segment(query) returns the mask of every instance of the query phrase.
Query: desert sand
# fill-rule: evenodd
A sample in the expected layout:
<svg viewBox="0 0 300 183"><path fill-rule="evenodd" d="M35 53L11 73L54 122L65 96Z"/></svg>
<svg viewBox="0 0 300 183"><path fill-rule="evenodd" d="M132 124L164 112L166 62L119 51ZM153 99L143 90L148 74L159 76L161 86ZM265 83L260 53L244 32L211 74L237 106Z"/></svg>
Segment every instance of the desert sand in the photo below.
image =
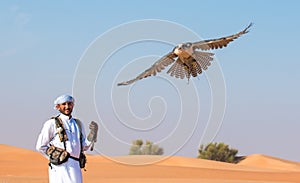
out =
<svg viewBox="0 0 300 183"><path fill-rule="evenodd" d="M152 182L159 183L165 183L169 182L176 183L190 182L217 183L300 183L300 163L294 162L259 154L255 154L246 157L244 160L237 164L232 164L193 158L175 156L169 157L139 155L141 156L106 157L98 155L88 155L87 171L83 171L84 183L129 183L139 182L148 183ZM7 145L0 145L0 183L48 183L48 178L47 169L48 167L46 158L37 152Z"/></svg>

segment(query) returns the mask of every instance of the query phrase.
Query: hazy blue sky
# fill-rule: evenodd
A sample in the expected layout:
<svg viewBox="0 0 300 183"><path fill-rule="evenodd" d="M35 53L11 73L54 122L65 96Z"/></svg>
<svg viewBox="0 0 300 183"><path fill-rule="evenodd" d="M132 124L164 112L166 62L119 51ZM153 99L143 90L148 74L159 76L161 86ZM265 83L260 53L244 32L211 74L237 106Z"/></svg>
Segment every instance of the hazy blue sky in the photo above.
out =
<svg viewBox="0 0 300 183"><path fill-rule="evenodd" d="M226 87L226 108L222 125L214 141L226 143L239 150L240 155L260 153L300 162L300 111L299 61L300 24L299 1L255 1L127 1L70 1L0 1L0 50L1 114L0 143L12 145L30 149L34 149L37 136L44 122L57 113L53 108L53 100L59 95L65 93L75 93L73 83L81 59L91 45L115 28L126 23L151 19L176 24L185 28L205 39L222 37L235 33L246 27L251 22L255 23L249 33L233 42L226 48L214 51L216 58L212 67L218 63L222 71ZM159 57L173 49L171 42L149 41L127 44L113 53L98 74L94 86L95 96L87 96L94 98L96 105L82 111L75 111L79 118L81 113L86 126L91 119L101 122L100 139L96 147L106 155L123 155L128 153L128 146L121 147L119 143L128 143L137 138L147 139L159 143L164 147L167 154L196 157L199 144L211 107L211 89L205 74L197 78L192 78L193 82L188 85L186 80L180 80L189 91L195 85L201 111L197 121L186 126L180 126L182 121L173 122L180 117L181 101L197 100L189 96L179 99L175 90L160 77L154 77L135 83L128 95L133 113L141 118L145 118L150 115L148 105L149 100L154 96L157 101L152 107L159 108L158 112L167 109L162 119L152 121L149 129L139 130L150 126L139 126L138 121L125 122L134 129L129 129L117 119L126 108L114 112L116 106L123 106L118 97L126 87L115 87L116 83L134 77L153 63ZM181 144L179 152L171 144L178 143L176 138L168 137L177 126L178 133L189 138ZM135 65L131 71L121 77L115 76L133 60ZM99 48L99 55L118 40L113 36L110 42L102 42L105 46ZM141 29L156 32L162 27L137 27L137 32ZM87 116L95 107L101 119ZM167 30L170 35L176 35L180 41L188 36ZM108 132L122 142L113 142L106 136ZM77 101L78 105L85 101L81 96ZM191 111L199 109L191 103L190 107ZM145 59L147 64L137 61ZM124 32L125 37L130 33ZM99 63L104 61L99 58Z"/></svg>

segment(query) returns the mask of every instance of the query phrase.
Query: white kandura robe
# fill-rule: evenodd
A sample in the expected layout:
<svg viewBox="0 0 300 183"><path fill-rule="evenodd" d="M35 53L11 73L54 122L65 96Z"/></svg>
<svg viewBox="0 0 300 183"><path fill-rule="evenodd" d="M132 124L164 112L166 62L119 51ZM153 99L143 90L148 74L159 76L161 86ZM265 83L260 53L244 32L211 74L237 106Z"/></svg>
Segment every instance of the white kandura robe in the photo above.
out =
<svg viewBox="0 0 300 183"><path fill-rule="evenodd" d="M49 183L82 183L82 175L80 167L79 162L73 159L69 158L68 161L60 165L55 165L51 164L52 168L49 166ZM45 157L49 159L50 158L46 155L46 151L50 144L60 148L64 148L64 144L60 140L56 128L55 119L50 119L44 123L43 127L37 141L36 148L38 151L42 153ZM68 141L66 141L66 149L70 154L70 155L74 157L79 158L80 152L80 130L76 123L76 122L73 118L69 119L67 115L60 114L59 118L62 120L66 133L68 137ZM81 124L82 129L83 139L82 145L85 152L89 147L91 143L84 137L86 137L83 124Z"/></svg>

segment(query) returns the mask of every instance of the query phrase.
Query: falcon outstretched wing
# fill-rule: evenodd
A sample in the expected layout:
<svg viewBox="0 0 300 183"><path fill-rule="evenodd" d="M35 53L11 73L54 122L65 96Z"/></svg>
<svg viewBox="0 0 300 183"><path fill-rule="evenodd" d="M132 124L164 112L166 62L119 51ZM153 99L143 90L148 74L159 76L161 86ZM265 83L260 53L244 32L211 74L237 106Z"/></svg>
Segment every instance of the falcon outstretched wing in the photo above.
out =
<svg viewBox="0 0 300 183"><path fill-rule="evenodd" d="M177 56L175 53L171 52L164 56L153 64L150 68L146 70L135 78L131 80L119 83L118 82L118 86L131 84L132 83L138 80L140 80L149 76L155 76L157 73L162 71L166 67L175 61L175 59Z"/></svg>
<svg viewBox="0 0 300 183"><path fill-rule="evenodd" d="M254 24L252 23L250 23L245 29L237 33L230 36L220 38L216 39L205 40L193 43L192 45L194 50L196 49L207 50L212 49L216 49L220 48L225 47L231 42L235 39L236 39L242 35L247 33L249 32L249 28Z"/></svg>

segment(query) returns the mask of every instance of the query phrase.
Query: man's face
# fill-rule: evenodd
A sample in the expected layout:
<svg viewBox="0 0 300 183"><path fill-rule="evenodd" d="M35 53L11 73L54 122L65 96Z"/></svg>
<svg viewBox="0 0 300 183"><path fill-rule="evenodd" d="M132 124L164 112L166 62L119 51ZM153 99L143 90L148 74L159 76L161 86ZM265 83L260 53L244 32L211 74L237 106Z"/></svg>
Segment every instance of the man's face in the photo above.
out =
<svg viewBox="0 0 300 183"><path fill-rule="evenodd" d="M74 103L72 102L64 102L66 103L58 104L56 107L57 111L58 110L63 114L69 116L71 115L74 105Z"/></svg>

